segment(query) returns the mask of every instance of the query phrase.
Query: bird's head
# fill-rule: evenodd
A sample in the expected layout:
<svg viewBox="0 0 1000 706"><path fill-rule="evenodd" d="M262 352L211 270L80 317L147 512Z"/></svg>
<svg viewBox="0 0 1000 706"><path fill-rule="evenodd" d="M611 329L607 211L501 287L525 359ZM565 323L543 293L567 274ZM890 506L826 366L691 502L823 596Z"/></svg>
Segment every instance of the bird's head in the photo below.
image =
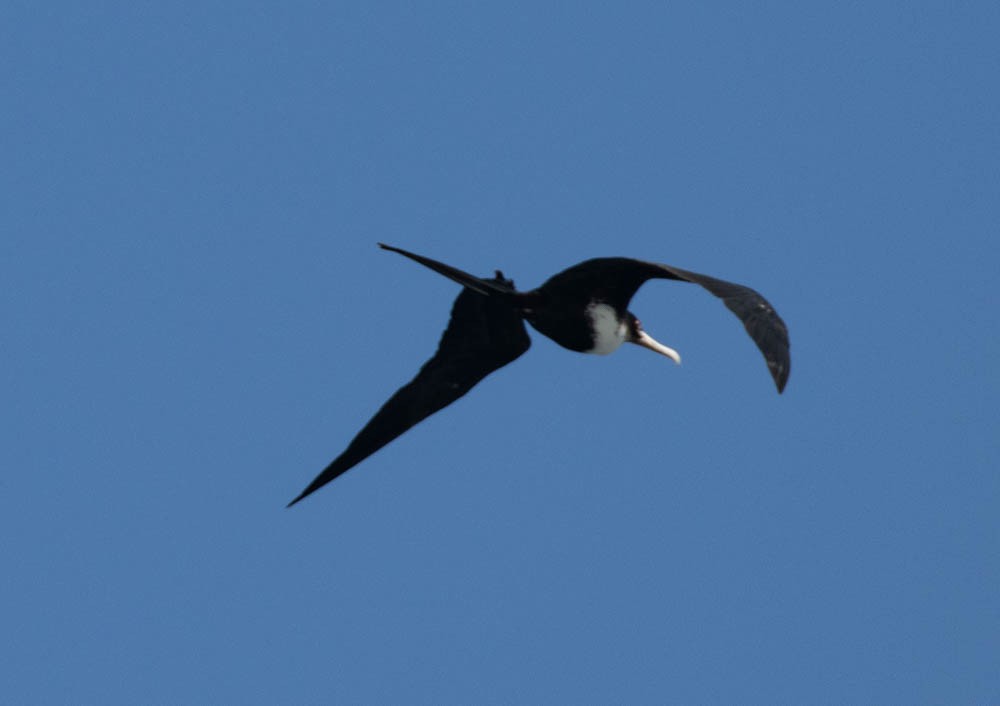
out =
<svg viewBox="0 0 1000 706"><path fill-rule="evenodd" d="M675 350L657 341L644 331L638 318L630 312L626 312L626 341L643 347L672 359L675 363L680 364L681 360L680 354Z"/></svg>

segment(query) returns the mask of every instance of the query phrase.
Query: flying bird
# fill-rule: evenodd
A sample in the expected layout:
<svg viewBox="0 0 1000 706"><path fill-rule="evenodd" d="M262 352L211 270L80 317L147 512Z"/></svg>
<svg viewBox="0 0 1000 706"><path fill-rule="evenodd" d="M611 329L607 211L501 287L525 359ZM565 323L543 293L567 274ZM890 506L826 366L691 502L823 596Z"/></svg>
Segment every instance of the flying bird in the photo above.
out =
<svg viewBox="0 0 1000 706"><path fill-rule="evenodd" d="M565 348L584 353L609 354L626 342L639 345L680 363L679 352L651 338L627 306L638 288L649 279L668 279L698 284L720 299L739 318L764 357L779 394L783 391L790 372L789 338L785 324L767 300L751 288L667 265L620 257L589 259L557 274L535 289L521 293L498 269L492 279L481 278L429 258L380 243L379 247L405 256L463 285L453 305L450 320L434 356L424 364L414 379L397 391L347 446L287 507L291 506L332 481L424 419L462 397L483 378L522 355L532 345L523 321Z"/></svg>

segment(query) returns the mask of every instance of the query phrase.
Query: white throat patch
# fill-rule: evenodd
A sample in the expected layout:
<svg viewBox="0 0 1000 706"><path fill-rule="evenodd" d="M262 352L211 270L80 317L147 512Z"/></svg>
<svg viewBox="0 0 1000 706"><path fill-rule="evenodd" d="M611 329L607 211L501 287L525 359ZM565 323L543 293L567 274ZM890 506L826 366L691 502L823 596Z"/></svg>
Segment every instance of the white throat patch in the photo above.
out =
<svg viewBox="0 0 1000 706"><path fill-rule="evenodd" d="M589 305L586 311L593 325L595 334L594 347L588 353L603 355L607 355L618 349L626 339L627 329L625 322L618 320L614 308L605 303L596 302Z"/></svg>

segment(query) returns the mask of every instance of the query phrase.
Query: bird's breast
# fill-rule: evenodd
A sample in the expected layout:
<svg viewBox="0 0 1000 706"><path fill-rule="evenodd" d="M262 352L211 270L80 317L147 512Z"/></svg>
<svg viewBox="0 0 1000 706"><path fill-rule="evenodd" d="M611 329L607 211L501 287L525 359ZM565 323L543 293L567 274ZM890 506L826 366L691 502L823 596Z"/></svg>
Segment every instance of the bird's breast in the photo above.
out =
<svg viewBox="0 0 1000 706"><path fill-rule="evenodd" d="M603 302L594 302L587 306L586 314L591 323L593 342L593 347L585 352L600 355L607 355L618 349L625 342L627 335L627 329L624 319L620 317L613 307Z"/></svg>

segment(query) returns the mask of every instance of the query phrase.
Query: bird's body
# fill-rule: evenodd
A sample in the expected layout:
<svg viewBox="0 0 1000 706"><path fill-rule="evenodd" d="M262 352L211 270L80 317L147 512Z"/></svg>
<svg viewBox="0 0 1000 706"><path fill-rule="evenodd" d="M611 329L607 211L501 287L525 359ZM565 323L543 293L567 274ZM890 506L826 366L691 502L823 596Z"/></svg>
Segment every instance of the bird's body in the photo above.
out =
<svg viewBox="0 0 1000 706"><path fill-rule="evenodd" d="M444 264L382 243L380 247L403 255L463 285L435 355L424 365L413 380L394 394L350 443L345 451L323 470L289 507L337 477L419 422L464 395L486 375L516 359L531 346L523 321L568 350L604 355L612 352L628 341L680 362L680 354L650 337L627 307L636 290L649 279L670 279L697 283L720 298L740 319L763 355L780 394L791 370L787 327L768 302L756 290L666 265L625 258L599 258L586 261L558 273L534 290L520 292L498 271L493 279L480 278Z"/></svg>

